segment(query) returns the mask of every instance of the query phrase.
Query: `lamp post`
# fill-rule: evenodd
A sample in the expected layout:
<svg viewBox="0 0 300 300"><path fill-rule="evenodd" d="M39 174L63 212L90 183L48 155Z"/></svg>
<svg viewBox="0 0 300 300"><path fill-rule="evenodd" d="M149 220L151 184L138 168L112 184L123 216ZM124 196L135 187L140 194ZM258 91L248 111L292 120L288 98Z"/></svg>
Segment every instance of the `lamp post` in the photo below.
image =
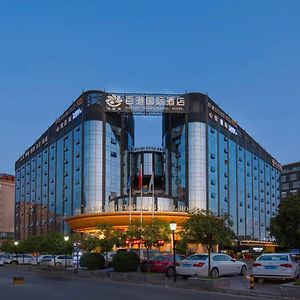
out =
<svg viewBox="0 0 300 300"><path fill-rule="evenodd" d="M17 253L18 255L17 251L17 247L19 243L18 241L14 241L15 249L15 256L18 263L18 258ZM12 259L13 261L13 256Z"/></svg>
<svg viewBox="0 0 300 300"><path fill-rule="evenodd" d="M66 243L65 248L66 246L65 250L66 248L65 253L65 270L67 266L67 243L69 240L69 236L65 235L67 236L64 236L64 240Z"/></svg>
<svg viewBox="0 0 300 300"><path fill-rule="evenodd" d="M176 281L176 261L175 244L175 233L177 225L176 222L171 222L170 224L170 228L172 232L173 251L173 258L174 270L173 279L175 283Z"/></svg>

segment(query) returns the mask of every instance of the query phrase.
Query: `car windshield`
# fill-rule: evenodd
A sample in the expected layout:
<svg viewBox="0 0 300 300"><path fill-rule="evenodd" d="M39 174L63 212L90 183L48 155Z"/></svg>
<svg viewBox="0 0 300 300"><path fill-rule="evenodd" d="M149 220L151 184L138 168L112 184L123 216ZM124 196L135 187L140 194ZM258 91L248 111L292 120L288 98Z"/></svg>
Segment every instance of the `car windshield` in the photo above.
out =
<svg viewBox="0 0 300 300"><path fill-rule="evenodd" d="M208 256L209 255L203 254L199 254L201 255L193 255L187 258L187 260L206 260Z"/></svg>
<svg viewBox="0 0 300 300"><path fill-rule="evenodd" d="M288 255L262 255L262 256L258 258L258 261L288 261Z"/></svg>

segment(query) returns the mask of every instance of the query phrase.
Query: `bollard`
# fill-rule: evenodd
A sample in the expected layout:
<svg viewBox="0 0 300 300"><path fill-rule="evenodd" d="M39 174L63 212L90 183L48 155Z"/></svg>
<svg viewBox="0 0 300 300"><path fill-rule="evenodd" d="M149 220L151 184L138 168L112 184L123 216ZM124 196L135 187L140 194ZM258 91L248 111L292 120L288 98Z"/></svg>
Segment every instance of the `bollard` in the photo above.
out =
<svg viewBox="0 0 300 300"><path fill-rule="evenodd" d="M11 283L16 284L24 284L24 277L16 276L13 277L13 282Z"/></svg>
<svg viewBox="0 0 300 300"><path fill-rule="evenodd" d="M250 289L254 289L254 276L252 273L250 276Z"/></svg>

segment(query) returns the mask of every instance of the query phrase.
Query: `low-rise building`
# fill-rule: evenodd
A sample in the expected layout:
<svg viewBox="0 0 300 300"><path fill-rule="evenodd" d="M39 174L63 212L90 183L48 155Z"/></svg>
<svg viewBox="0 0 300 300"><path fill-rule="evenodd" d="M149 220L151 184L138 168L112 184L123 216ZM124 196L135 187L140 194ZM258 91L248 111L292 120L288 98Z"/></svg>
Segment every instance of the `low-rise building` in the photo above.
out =
<svg viewBox="0 0 300 300"><path fill-rule="evenodd" d="M285 165L283 165L283 169L281 179L281 198L283 199L289 196L294 195L300 195L300 162L294 162L296 163L292 163Z"/></svg>
<svg viewBox="0 0 300 300"><path fill-rule="evenodd" d="M14 217L15 197L15 177L11 175L0 173L0 239L13 238L14 236Z"/></svg>

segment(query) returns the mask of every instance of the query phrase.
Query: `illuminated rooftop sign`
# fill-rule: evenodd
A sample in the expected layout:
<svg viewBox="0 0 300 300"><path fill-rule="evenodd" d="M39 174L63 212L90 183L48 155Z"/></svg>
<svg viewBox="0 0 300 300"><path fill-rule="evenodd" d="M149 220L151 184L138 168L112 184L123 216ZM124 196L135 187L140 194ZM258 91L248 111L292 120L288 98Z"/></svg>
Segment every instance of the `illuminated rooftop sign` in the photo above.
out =
<svg viewBox="0 0 300 300"><path fill-rule="evenodd" d="M150 114L173 113L186 113L186 105L185 97L181 95L167 94L127 94L115 93L113 94L107 94L105 101L105 110L108 112L131 112L137 114Z"/></svg>

